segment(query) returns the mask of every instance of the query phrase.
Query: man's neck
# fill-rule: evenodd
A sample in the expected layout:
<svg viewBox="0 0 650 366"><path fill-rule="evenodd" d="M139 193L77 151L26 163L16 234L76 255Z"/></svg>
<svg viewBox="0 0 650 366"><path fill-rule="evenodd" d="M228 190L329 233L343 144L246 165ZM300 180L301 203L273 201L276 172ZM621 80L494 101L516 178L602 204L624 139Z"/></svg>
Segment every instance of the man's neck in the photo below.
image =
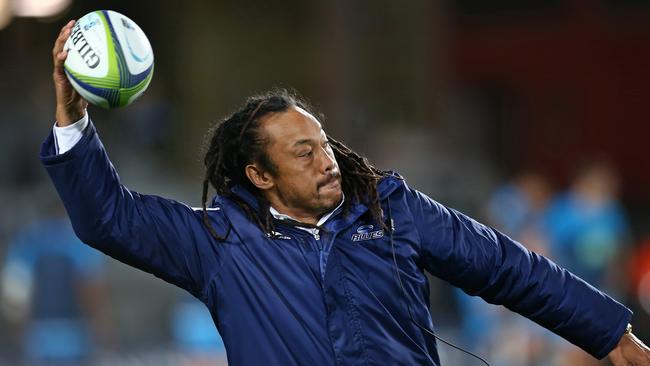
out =
<svg viewBox="0 0 650 366"><path fill-rule="evenodd" d="M284 210L280 211L276 209L272 206L270 206L269 209L271 213L275 218L280 220L289 219L303 223L314 225L317 223L322 215L317 216L311 215L301 215Z"/></svg>
<svg viewBox="0 0 650 366"><path fill-rule="evenodd" d="M276 209L272 204L269 209L271 213L275 218L280 220L287 219L313 225L319 226L325 223L329 218L335 212L342 206L346 198L343 196L339 204L333 209L328 212L315 216L313 215L302 215L298 212L293 212L282 205L275 205L279 208Z"/></svg>

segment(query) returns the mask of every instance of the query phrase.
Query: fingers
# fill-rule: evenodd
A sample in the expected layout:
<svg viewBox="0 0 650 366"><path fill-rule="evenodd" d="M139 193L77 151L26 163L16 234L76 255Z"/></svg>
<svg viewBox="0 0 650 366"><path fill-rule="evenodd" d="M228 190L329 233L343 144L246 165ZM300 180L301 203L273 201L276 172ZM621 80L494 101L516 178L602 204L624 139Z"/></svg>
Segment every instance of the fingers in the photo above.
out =
<svg viewBox="0 0 650 366"><path fill-rule="evenodd" d="M70 20L67 24L62 27L60 32L54 44L52 52L55 67L60 67L63 63L67 56L67 52L63 48L66 41L70 35L71 30L75 23L75 20Z"/></svg>

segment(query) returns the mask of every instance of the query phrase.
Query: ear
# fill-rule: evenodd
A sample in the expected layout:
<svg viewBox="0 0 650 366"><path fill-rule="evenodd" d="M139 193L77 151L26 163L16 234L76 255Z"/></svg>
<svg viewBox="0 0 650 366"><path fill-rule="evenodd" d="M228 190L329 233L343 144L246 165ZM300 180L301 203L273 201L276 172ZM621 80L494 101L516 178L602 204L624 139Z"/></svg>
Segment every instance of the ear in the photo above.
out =
<svg viewBox="0 0 650 366"><path fill-rule="evenodd" d="M246 175L253 185L262 190L268 190L274 187L274 182L273 178L270 174L259 167L255 164L248 164L245 168L245 173Z"/></svg>

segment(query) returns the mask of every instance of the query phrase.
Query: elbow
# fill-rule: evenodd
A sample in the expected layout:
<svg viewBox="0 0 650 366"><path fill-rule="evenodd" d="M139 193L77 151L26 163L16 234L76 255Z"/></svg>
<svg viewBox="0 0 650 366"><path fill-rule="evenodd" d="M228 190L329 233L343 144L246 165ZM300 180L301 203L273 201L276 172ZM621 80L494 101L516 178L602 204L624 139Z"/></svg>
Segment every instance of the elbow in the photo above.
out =
<svg viewBox="0 0 650 366"><path fill-rule="evenodd" d="M95 247L95 243L101 242L105 242L109 237L107 234L107 230L103 226L96 223L88 222L92 220L72 220L73 228L76 235L79 239L81 241L84 243Z"/></svg>
<svg viewBox="0 0 650 366"><path fill-rule="evenodd" d="M130 198L130 194L125 196L124 189L115 192L114 197L107 197L102 204L98 203L82 206L82 209L76 212L69 212L75 234L83 242L92 246L96 243L106 243L123 240L125 237L129 237L141 221L137 214L138 211Z"/></svg>

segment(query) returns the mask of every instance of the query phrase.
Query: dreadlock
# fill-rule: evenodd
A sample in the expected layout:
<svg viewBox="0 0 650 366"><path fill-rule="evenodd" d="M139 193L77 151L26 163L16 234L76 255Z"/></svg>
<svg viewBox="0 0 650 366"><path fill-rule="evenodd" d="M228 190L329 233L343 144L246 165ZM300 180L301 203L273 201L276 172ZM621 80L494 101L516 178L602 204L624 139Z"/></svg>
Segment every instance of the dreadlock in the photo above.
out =
<svg viewBox="0 0 650 366"><path fill-rule="evenodd" d="M266 152L268 140L260 130L262 119L271 114L286 111L292 107L299 107L313 115L310 106L296 95L283 89L249 97L243 107L210 129L205 150L204 163L206 170L203 182L202 203L204 224L215 239L222 242L228 236L230 227L223 237L217 233L209 221L206 204L209 185L213 187L217 194L233 200L266 234L273 235L275 230L272 216L269 210L270 204L258 189L250 181L245 174L245 165L255 162L272 174L277 173L277 168ZM328 136L329 141L340 169L342 178L342 189L346 197L345 212L349 209L351 202L360 202L368 205L370 213L375 220L383 223L381 208L377 191L377 181L387 174L373 167L365 157L360 156L342 143ZM233 193L230 188L239 184L254 194L258 202L258 208L253 207Z"/></svg>

